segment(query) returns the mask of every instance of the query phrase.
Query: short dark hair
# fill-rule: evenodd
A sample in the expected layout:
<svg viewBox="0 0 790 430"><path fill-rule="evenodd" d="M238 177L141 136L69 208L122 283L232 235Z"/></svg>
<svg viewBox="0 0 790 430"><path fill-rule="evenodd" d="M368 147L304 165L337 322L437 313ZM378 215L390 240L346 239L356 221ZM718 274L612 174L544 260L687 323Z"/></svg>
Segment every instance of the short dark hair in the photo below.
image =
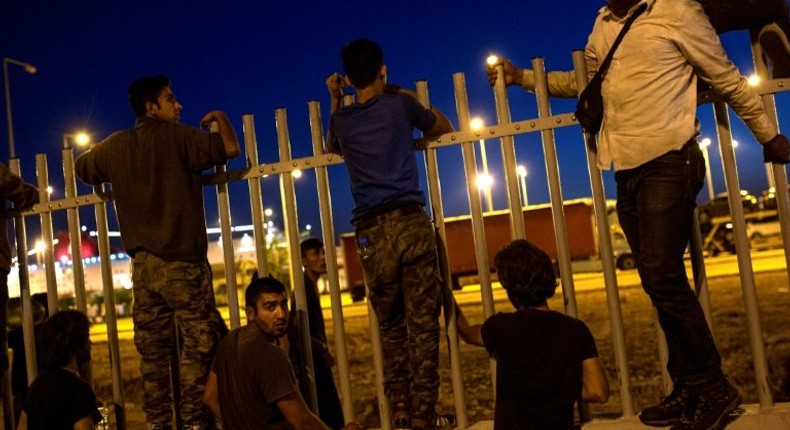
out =
<svg viewBox="0 0 790 430"><path fill-rule="evenodd" d="M553 263L548 254L527 240L515 240L500 250L494 257L494 262L500 283L506 291L511 302L516 308L523 306L537 306L543 304L546 300L554 295L557 285Z"/></svg>
<svg viewBox="0 0 790 430"><path fill-rule="evenodd" d="M256 302L262 293L285 293L286 289L282 283L273 277L268 276L266 277L261 277L253 280L247 287L245 291L245 307L256 307Z"/></svg>
<svg viewBox="0 0 790 430"><path fill-rule="evenodd" d="M158 97L163 90L171 86L171 81L169 77L165 75L158 75L154 76L148 76L142 77L136 80L128 87L127 94L130 105L137 118L146 116L146 102L158 103Z"/></svg>
<svg viewBox="0 0 790 430"><path fill-rule="evenodd" d="M318 250L323 249L324 245L322 241L316 238L311 237L306 239L301 242L300 246L301 256L304 257L307 251L312 250Z"/></svg>
<svg viewBox="0 0 790 430"><path fill-rule="evenodd" d="M383 52L380 46L371 40L365 39L357 39L348 43L342 48L341 55L344 71L354 87L361 89L366 88L375 81L381 68L384 63Z"/></svg>
<svg viewBox="0 0 790 430"><path fill-rule="evenodd" d="M40 329L36 331L36 335L40 364L46 369L53 369L66 366L74 356L85 349L89 343L89 334L90 322L85 314L76 310L66 310L57 312L41 323Z"/></svg>

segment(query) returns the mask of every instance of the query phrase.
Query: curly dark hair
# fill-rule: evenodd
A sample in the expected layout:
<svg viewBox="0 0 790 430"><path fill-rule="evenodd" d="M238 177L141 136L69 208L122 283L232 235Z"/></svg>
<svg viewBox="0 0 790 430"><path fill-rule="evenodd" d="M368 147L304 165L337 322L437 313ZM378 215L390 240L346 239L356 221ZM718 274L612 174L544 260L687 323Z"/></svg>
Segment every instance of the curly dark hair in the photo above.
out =
<svg viewBox="0 0 790 430"><path fill-rule="evenodd" d="M66 366L74 356L80 356L86 353L90 342L89 335L90 322L85 314L76 310L64 310L54 314L42 322L40 328L36 332L36 337L39 354L39 364L46 369L53 369Z"/></svg>
<svg viewBox="0 0 790 430"><path fill-rule="evenodd" d="M542 305L555 294L557 283L553 264L548 254L527 240L515 240L500 250L494 257L494 263L500 283L506 291L511 302L516 308L524 306L529 307Z"/></svg>

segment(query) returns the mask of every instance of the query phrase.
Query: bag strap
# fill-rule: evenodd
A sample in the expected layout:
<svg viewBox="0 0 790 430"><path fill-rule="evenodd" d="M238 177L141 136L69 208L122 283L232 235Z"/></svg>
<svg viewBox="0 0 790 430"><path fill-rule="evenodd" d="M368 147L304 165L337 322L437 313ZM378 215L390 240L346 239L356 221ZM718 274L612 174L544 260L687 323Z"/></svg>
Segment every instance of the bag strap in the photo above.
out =
<svg viewBox="0 0 790 430"><path fill-rule="evenodd" d="M595 75L600 75L600 79L603 79L612 61L614 53L635 20L639 16L647 9L647 3L642 3L627 20L604 60Z"/></svg>

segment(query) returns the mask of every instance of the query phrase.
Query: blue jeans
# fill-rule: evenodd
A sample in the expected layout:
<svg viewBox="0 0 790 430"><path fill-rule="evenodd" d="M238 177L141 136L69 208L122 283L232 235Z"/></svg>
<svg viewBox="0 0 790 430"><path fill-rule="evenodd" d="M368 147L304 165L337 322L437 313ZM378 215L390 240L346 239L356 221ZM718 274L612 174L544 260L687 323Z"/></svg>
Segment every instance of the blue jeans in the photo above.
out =
<svg viewBox="0 0 790 430"><path fill-rule="evenodd" d="M668 371L674 381L684 383L692 388L719 381L722 377L720 357L696 295L689 285L684 262L684 253L690 238L697 193L701 189L705 173L704 158L696 142L692 141L680 150L672 151L636 168L616 172L618 218L635 257L643 288L650 298L657 311L660 324L665 333L669 352Z"/></svg>

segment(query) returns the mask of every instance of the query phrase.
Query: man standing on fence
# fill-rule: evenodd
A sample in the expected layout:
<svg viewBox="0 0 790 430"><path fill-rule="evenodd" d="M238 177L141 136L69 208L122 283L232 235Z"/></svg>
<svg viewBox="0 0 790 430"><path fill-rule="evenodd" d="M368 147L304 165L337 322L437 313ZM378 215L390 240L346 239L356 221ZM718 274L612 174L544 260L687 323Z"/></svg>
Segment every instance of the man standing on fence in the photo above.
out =
<svg viewBox="0 0 790 430"><path fill-rule="evenodd" d="M617 210L620 223L635 255L642 284L656 309L669 347L668 371L674 383L673 392L660 402L641 411L640 418L646 425L671 426L672 430L696 430L717 428L740 403L740 396L723 375L720 357L698 301L688 282L683 257L690 238L696 198L705 174L704 158L696 141L698 130L695 118L697 96L696 83L698 75L739 114L762 145L765 162L784 164L789 162L790 146L766 115L760 100L727 57L715 32L699 3L688 0L608 0L607 7L600 10L585 50L588 72L594 74L628 18L642 8L647 8L635 21L615 53L602 86L604 117L597 148L598 166L607 170L613 163L617 188ZM577 94L573 72L553 72L548 75L551 95L572 97ZM529 90L535 89L531 71L520 69L503 59L506 84L519 84ZM497 71L489 67L489 80L494 83Z"/></svg>
<svg viewBox="0 0 790 430"><path fill-rule="evenodd" d="M7 353L7 345L8 303L9 299L8 286L8 275L11 268L12 254L7 235L7 223L4 219L0 231L0 395L6 386L4 378L9 365ZM0 163L0 196L4 200L11 201L16 209L27 209L39 202L39 194L37 189L33 186L24 182L21 178L13 174L4 164ZM18 264L28 264L24 260ZM5 393L6 396L12 393Z"/></svg>
<svg viewBox="0 0 790 430"><path fill-rule="evenodd" d="M134 326L136 347L141 356L141 368L146 419L150 429L170 429L173 418L170 379L170 358L174 348L174 324L183 336L180 366L181 414L185 429L204 429L212 422L205 412L201 397L217 342L219 329L210 269L206 256L207 240L203 201L202 172L240 154L236 134L226 114L217 110L207 113L200 121L205 128L214 121L218 126L218 133L201 130L179 123L181 106L172 91L169 77L161 76L141 77L130 85L128 92L129 102L137 117L134 128L116 132L76 160L76 175L87 184L110 183L124 247L133 260Z"/></svg>
<svg viewBox="0 0 790 430"><path fill-rule="evenodd" d="M415 93L386 83L387 71L381 48L374 41L359 39L346 44L341 54L346 77L334 72L326 81L331 97L332 114L327 140L329 150L343 155L350 177L352 194L356 205L351 216L371 302L380 322L384 361L384 388L392 409L395 428L432 429L445 424L435 411L439 385L438 362L439 324L442 296L442 280L438 265L436 241L432 223L424 211L425 197L419 186L413 134L415 127L431 137L454 130L449 120L435 108L426 108L419 104ZM349 106L341 107L343 85L355 88L358 100Z"/></svg>

